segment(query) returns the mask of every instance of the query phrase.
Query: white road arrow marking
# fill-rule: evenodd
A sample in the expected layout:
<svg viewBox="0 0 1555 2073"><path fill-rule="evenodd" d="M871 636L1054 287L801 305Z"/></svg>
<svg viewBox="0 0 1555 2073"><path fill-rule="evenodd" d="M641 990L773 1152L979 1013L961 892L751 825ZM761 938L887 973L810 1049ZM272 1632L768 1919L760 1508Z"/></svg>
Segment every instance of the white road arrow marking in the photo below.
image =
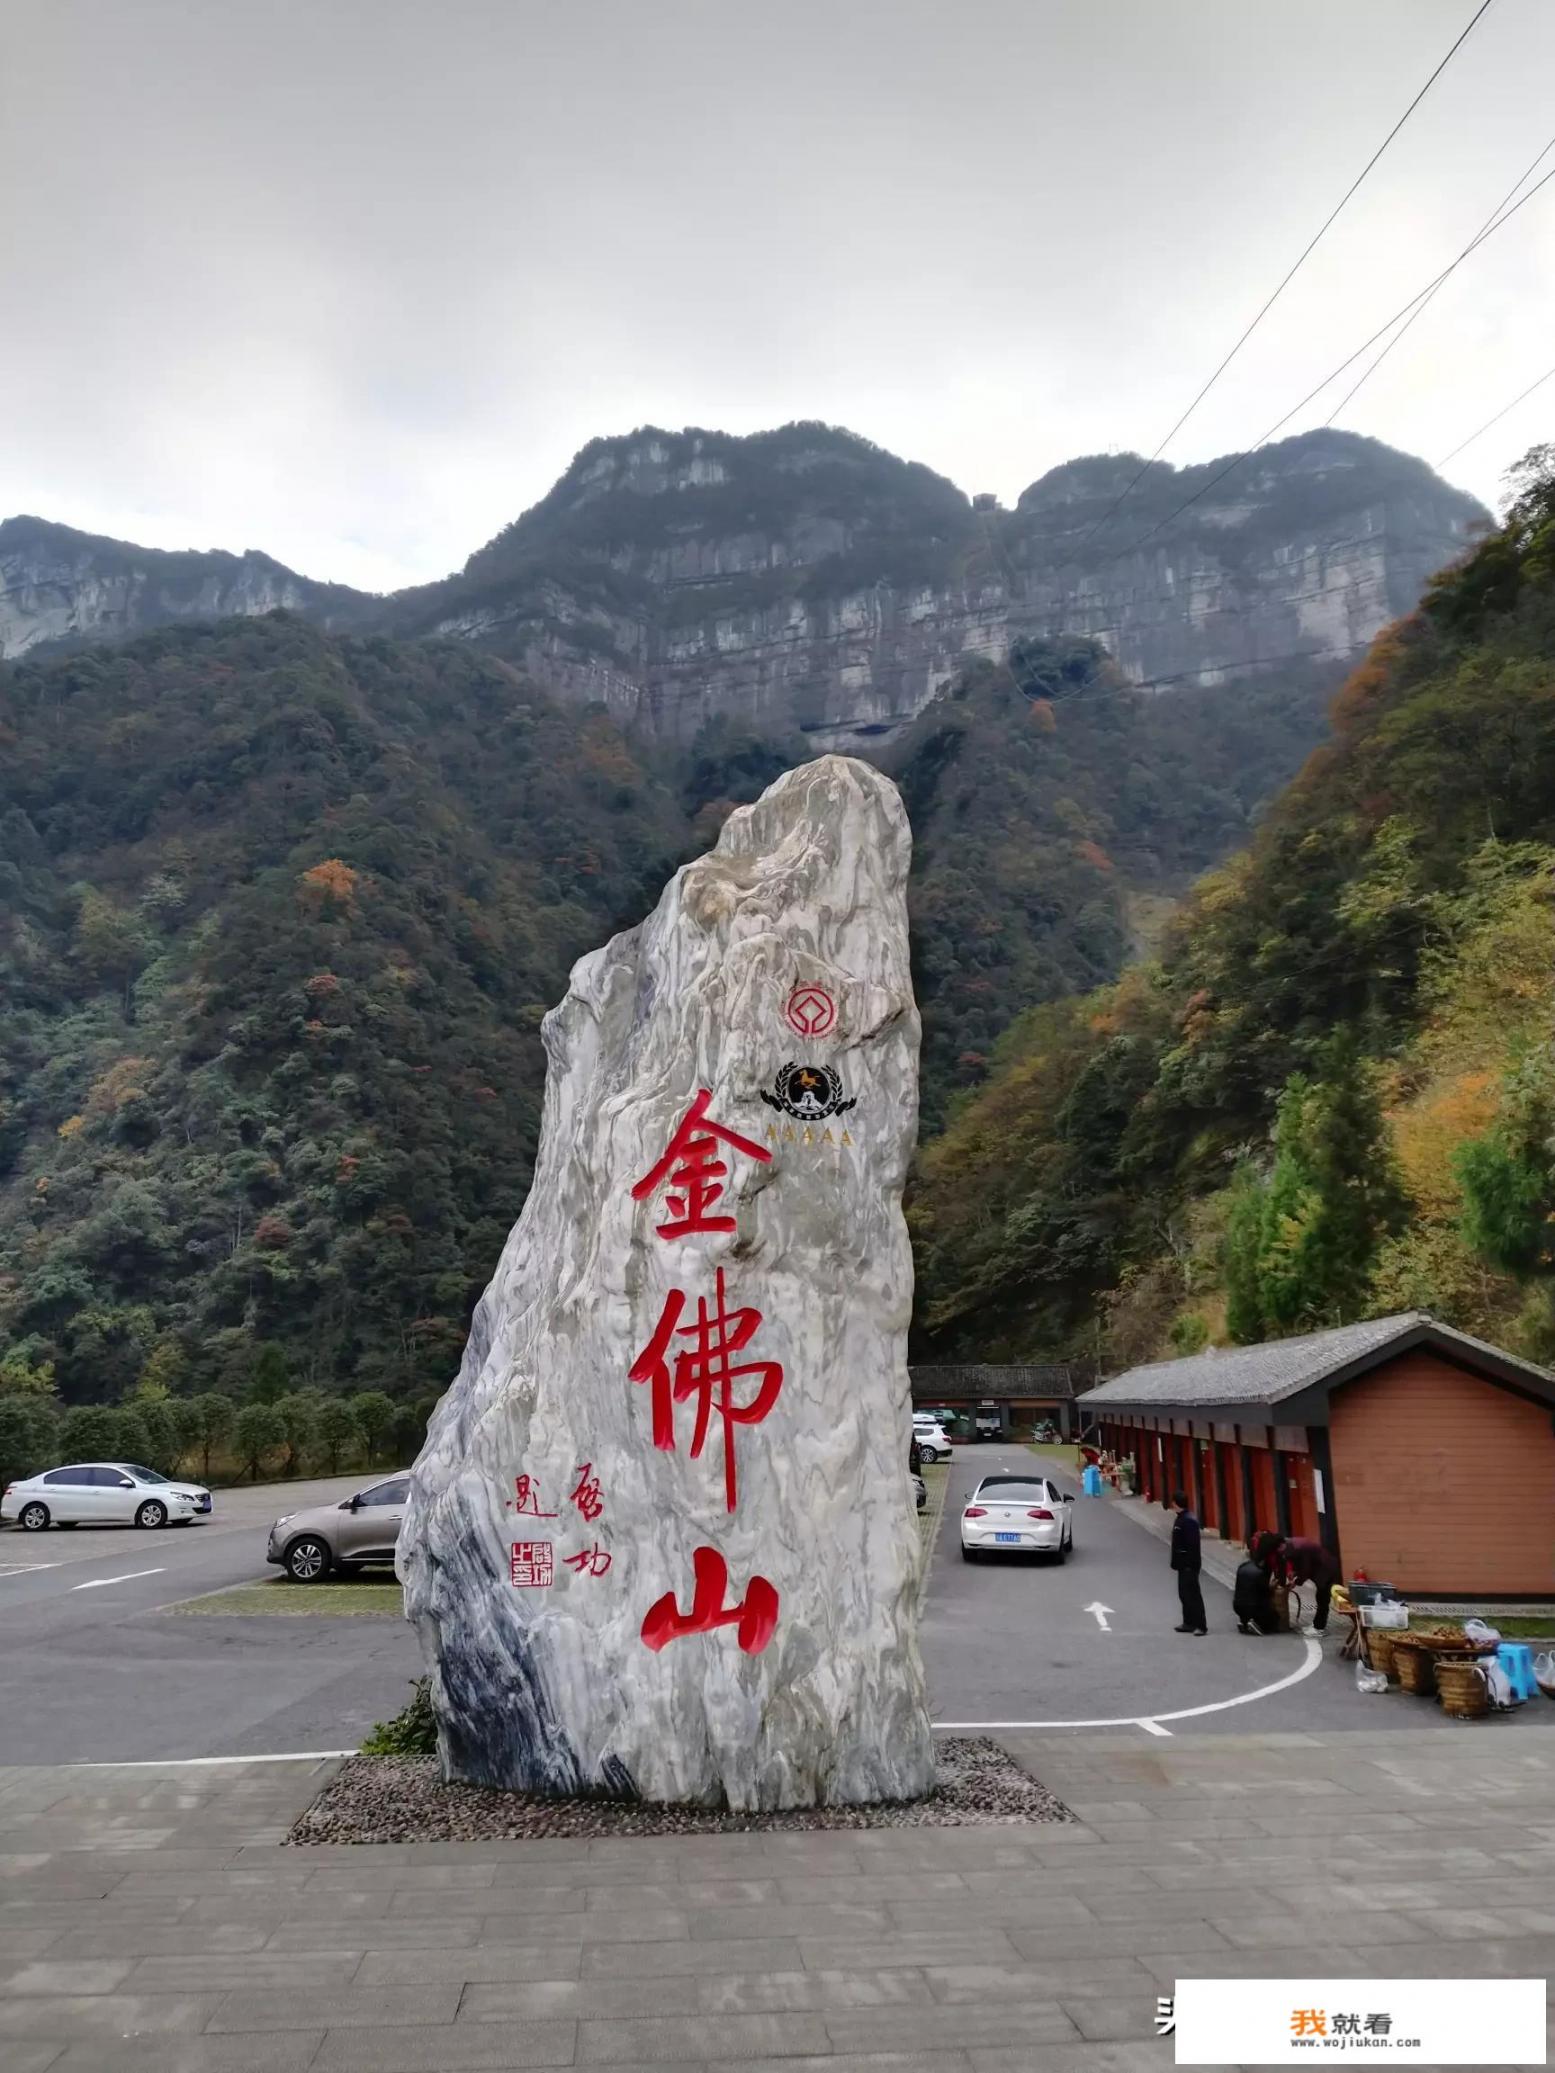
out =
<svg viewBox="0 0 1555 2073"><path fill-rule="evenodd" d="M132 1580L164 1572L163 1568L159 1567L139 1572L133 1572L111 1578L91 1580L72 1587L73 1591L110 1586L125 1581Z"/></svg>
<svg viewBox="0 0 1555 2073"><path fill-rule="evenodd" d="M1083 1609L1096 1617L1101 1632L1111 1632L1110 1623L1108 1616L1112 1610L1099 1602L1093 1602Z"/></svg>

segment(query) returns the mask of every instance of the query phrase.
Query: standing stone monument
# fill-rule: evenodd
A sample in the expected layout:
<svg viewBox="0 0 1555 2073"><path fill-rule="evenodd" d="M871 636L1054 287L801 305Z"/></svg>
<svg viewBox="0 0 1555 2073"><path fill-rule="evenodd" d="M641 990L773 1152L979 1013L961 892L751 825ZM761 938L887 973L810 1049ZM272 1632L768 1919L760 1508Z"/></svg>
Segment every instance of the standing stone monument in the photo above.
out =
<svg viewBox="0 0 1555 2073"><path fill-rule="evenodd" d="M566 999L543 1023L549 1074L533 1188L475 1317L459 1374L430 1423L399 1545L406 1600L427 1660L447 1777L556 1795L603 1793L754 1811L923 1797L935 1768L916 1634L919 1546L908 1468L909 1388L905 1357L913 1274L900 1196L915 1137L919 1024L910 982L905 898L910 832L892 783L859 761L831 755L788 774L728 820L713 852L677 872L649 920L577 963Z"/></svg>

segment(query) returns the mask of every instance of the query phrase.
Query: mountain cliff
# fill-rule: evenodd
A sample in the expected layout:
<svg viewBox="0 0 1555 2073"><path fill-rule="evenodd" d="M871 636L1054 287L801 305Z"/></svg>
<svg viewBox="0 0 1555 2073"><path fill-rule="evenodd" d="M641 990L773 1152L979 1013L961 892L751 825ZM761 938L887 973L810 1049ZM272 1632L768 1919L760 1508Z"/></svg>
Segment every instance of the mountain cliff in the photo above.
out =
<svg viewBox="0 0 1555 2073"><path fill-rule="evenodd" d="M311 581L260 552L168 551L141 547L24 515L0 521L0 657L16 657L46 643L115 638L179 621L206 621L288 608L328 624L342 624L375 607L376 601L347 587Z"/></svg>
<svg viewBox="0 0 1555 2073"><path fill-rule="evenodd" d="M899 733L973 657L1002 662L1019 639L1077 633L1096 639L1133 684L1212 684L1292 660L1340 665L1418 598L1431 573L1458 555L1488 514L1417 460L1350 433L1314 432L1266 448L1218 480L1224 461L1182 470L1127 455L1074 460L1040 478L1010 511L838 428L798 424L753 436L648 429L586 446L549 494L474 555L459 574L380 599L306 579L258 554L159 554L21 518L0 526L0 653L13 656L43 641L133 632L170 620L289 608L330 628L467 639L517 665L541 688L573 702L601 702L634 731L683 742L718 715L825 747L858 748Z"/></svg>

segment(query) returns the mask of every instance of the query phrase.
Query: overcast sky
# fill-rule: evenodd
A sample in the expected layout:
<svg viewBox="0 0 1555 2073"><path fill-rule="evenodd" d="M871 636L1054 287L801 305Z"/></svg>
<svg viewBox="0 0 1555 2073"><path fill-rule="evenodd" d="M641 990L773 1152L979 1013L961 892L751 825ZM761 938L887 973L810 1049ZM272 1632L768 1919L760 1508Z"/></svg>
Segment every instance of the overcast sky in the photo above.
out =
<svg viewBox="0 0 1555 2073"><path fill-rule="evenodd" d="M748 429L824 417L1004 499L1075 453L1154 447L1474 12L1469 0L643 0L0 0L1 371L8 423L0 455L0 513L20 510L159 546L262 547L303 572L379 589L442 575L542 493L586 439L648 422ZM1456 254L1555 130L1555 4L1497 1L1240 359L1166 454L1181 464L1243 447ZM1460 271L1340 421L1436 461L1555 360L1555 181ZM1450 478L1494 502L1506 464L1555 428L1555 380L1450 465ZM1322 423L1339 386L1295 422Z"/></svg>

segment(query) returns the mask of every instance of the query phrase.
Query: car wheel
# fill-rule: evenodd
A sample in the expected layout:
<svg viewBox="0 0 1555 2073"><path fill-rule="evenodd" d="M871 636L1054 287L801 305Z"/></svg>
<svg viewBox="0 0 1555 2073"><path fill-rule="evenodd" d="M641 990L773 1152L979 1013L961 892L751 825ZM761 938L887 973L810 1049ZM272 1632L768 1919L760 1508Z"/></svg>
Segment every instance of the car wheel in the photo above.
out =
<svg viewBox="0 0 1555 2073"><path fill-rule="evenodd" d="M975 1560L980 1551L972 1549L963 1544L961 1552L964 1561L970 1562Z"/></svg>
<svg viewBox="0 0 1555 2073"><path fill-rule="evenodd" d="M298 1583L314 1583L324 1579L332 1565L332 1558L329 1548L320 1538L305 1536L293 1542L286 1552L284 1566L289 1577Z"/></svg>
<svg viewBox="0 0 1555 2073"><path fill-rule="evenodd" d="M45 1530L50 1522L50 1515L46 1505L38 1501L32 1501L23 1506L18 1516L18 1522L23 1530L35 1532Z"/></svg>
<svg viewBox="0 0 1555 2073"><path fill-rule="evenodd" d="M1056 1553L1056 1562L1060 1565L1064 1564L1069 1553L1070 1543L1066 1540L1062 1540Z"/></svg>
<svg viewBox="0 0 1555 2073"><path fill-rule="evenodd" d="M166 1525L168 1517L166 1505L156 1500L147 1500L140 1505L135 1514L135 1523L138 1527L150 1529L159 1528Z"/></svg>

